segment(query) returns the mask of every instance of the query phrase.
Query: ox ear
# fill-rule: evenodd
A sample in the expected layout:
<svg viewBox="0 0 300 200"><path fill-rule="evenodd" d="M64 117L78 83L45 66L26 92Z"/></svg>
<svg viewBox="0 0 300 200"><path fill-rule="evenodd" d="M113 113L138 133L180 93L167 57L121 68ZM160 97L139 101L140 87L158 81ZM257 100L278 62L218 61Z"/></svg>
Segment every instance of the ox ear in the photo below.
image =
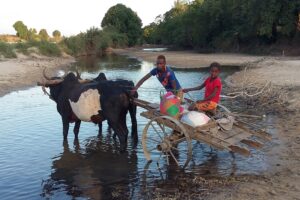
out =
<svg viewBox="0 0 300 200"><path fill-rule="evenodd" d="M77 68L75 71L76 75L77 80L78 79L81 79L81 76Z"/></svg>
<svg viewBox="0 0 300 200"><path fill-rule="evenodd" d="M106 75L105 74L101 72L100 74L99 72L98 78L97 76L94 80L98 81L102 81L107 80Z"/></svg>

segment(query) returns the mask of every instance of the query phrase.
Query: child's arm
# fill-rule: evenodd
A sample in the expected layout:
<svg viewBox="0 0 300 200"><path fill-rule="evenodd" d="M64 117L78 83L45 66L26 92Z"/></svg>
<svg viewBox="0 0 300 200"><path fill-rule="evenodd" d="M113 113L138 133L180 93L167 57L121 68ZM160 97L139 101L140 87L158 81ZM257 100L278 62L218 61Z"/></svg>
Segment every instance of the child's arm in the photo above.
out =
<svg viewBox="0 0 300 200"><path fill-rule="evenodd" d="M147 74L143 77L143 78L139 80L135 87L132 89L131 94L134 94L137 90L145 81L151 77L151 74L149 73Z"/></svg>
<svg viewBox="0 0 300 200"><path fill-rule="evenodd" d="M202 100L199 100L196 102L200 103L198 102L208 101L212 99L214 97L215 97L216 94L218 90L217 86L210 95Z"/></svg>
<svg viewBox="0 0 300 200"><path fill-rule="evenodd" d="M189 88L183 89L183 92L186 93L192 91L200 90L204 88L205 86L204 82L202 85L192 88Z"/></svg>

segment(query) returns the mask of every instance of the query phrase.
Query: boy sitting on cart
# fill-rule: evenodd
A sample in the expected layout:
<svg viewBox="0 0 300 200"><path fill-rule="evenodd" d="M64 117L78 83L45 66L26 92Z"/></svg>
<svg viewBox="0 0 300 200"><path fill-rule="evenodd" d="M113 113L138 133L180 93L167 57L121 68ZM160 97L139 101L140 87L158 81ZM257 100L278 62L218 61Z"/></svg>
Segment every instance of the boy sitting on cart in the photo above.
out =
<svg viewBox="0 0 300 200"><path fill-rule="evenodd" d="M219 77L220 69L220 64L216 62L212 62L210 66L210 76L206 79L202 85L196 87L190 88L186 88L182 90L185 93L192 91L200 90L204 88L205 86L205 92L204 99L202 100L198 100L194 103L190 105L188 109L191 110L201 111L215 113L218 104L220 99L220 94L222 89L222 85L221 80Z"/></svg>

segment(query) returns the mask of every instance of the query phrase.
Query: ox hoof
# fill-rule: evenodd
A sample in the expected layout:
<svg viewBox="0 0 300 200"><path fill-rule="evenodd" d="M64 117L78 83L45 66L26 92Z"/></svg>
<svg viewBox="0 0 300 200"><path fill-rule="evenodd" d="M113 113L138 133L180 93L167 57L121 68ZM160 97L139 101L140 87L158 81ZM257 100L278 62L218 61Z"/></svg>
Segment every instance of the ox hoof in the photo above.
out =
<svg viewBox="0 0 300 200"><path fill-rule="evenodd" d="M125 147L121 147L120 149L120 153L124 153L127 152L127 148Z"/></svg>

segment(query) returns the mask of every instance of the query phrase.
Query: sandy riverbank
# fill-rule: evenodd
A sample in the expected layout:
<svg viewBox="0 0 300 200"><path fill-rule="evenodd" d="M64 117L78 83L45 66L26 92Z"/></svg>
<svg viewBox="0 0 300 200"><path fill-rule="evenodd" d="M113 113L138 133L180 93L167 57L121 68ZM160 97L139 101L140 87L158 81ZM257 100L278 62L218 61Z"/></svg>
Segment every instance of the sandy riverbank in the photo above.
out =
<svg viewBox="0 0 300 200"><path fill-rule="evenodd" d="M300 193L300 115L300 59L293 57L278 57L256 56L229 54L200 54L193 52L184 52L180 51L168 52L146 52L141 49L120 49L114 50L115 53L128 56L133 57L151 62L155 62L157 55L162 54L166 56L168 64L181 68L194 68L205 67L214 61L220 62L222 65L247 66L247 78L251 83L263 84L268 81L277 86L288 96L288 105L290 110L295 111L290 113L286 113L276 116L272 125L277 130L274 136L269 148L263 150L266 158L269 160L269 170L262 174L252 177L237 177L237 181L233 181L229 186L215 188L213 191L209 191L205 199L228 199L232 200L259 199L263 200L268 199L299 199ZM240 83L244 79L243 70L228 77L228 81L234 84ZM177 199L170 194L170 199ZM229 177L229 182L235 177Z"/></svg>
<svg viewBox="0 0 300 200"><path fill-rule="evenodd" d="M215 61L222 63L222 65L236 66L240 66L252 62L257 62L265 58L262 56L256 56L236 54L201 54L190 51L162 51L158 52L148 51L143 51L142 48L130 48L126 49L112 49L115 54L125 55L150 62L155 62L158 55L162 54L166 56L167 64L171 65L175 68L201 68L209 66L209 64Z"/></svg>
<svg viewBox="0 0 300 200"><path fill-rule="evenodd" d="M72 57L68 56L58 57L47 57L38 55L34 55L26 56L19 54L18 58L12 59L4 59L0 60L0 97L12 91L13 91L25 88L36 85L36 82L41 80L43 70L46 66L48 70L49 68L50 73L54 71L59 69L63 69L68 66L76 60Z"/></svg>

